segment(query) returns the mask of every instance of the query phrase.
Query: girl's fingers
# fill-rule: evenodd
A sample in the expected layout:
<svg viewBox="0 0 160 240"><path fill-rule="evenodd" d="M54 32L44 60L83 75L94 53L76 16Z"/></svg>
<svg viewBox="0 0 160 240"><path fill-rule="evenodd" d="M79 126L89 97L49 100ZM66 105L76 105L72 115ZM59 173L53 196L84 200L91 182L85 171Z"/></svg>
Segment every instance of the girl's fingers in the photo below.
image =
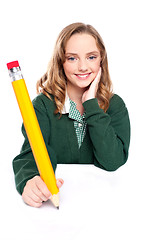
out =
<svg viewBox="0 0 160 240"><path fill-rule="evenodd" d="M95 80L99 82L100 81L101 73L101 66L100 68L95 79Z"/></svg>
<svg viewBox="0 0 160 240"><path fill-rule="evenodd" d="M37 178L35 183L37 188L36 189L36 195L37 193L39 198L40 197L43 201L47 201L51 196L51 194L43 180L39 177L40 178Z"/></svg>
<svg viewBox="0 0 160 240"><path fill-rule="evenodd" d="M35 196L34 197L35 202L36 201L41 201L39 200L43 201L47 201L48 199L41 191L38 187L31 190L33 191L33 192Z"/></svg>
<svg viewBox="0 0 160 240"><path fill-rule="evenodd" d="M22 196L23 201L27 204L33 207L40 207L42 205L42 201L38 196L33 193L31 189L24 189Z"/></svg>
<svg viewBox="0 0 160 240"><path fill-rule="evenodd" d="M33 207L36 207L37 208L41 206L42 205L42 201L38 202L34 200L30 197L26 195L24 199L23 199L25 203Z"/></svg>
<svg viewBox="0 0 160 240"><path fill-rule="evenodd" d="M64 180L60 178L58 179L57 180L57 186L58 188L62 187L62 186L64 182Z"/></svg>

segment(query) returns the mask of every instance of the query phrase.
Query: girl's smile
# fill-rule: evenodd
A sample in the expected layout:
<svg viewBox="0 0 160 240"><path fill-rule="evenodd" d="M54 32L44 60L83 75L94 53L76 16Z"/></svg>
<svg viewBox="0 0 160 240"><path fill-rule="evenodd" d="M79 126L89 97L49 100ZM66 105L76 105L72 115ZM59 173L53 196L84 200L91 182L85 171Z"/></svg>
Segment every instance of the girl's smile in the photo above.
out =
<svg viewBox="0 0 160 240"><path fill-rule="evenodd" d="M76 75L78 79L83 80L85 80L89 78L92 73L90 72L91 73L83 74L74 74Z"/></svg>

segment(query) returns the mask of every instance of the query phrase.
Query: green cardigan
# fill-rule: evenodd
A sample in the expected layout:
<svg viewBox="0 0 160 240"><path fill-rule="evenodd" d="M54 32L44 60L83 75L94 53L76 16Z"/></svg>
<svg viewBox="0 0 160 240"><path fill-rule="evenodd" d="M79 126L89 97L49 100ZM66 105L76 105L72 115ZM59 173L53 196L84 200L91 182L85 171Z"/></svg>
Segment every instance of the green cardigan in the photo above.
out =
<svg viewBox="0 0 160 240"><path fill-rule="evenodd" d="M73 120L68 117L68 114L63 114L61 118L59 118L59 114L55 115L54 112L56 108L54 100L51 100L43 94L39 94L33 101L33 103L40 126L46 145L54 171L56 170L57 164L93 164L98 167L109 171L113 171L117 169L127 161L130 138L130 123L127 109L124 102L118 95L114 94L110 101L109 107L106 113L99 107L98 102L96 98L87 101L83 103L86 114L87 130L81 147L79 149L73 122ZM22 132L25 139L19 155L14 158L13 163L13 168L15 175L16 188L21 195L27 181L36 175L39 175L28 139L23 124L22 126Z"/></svg>

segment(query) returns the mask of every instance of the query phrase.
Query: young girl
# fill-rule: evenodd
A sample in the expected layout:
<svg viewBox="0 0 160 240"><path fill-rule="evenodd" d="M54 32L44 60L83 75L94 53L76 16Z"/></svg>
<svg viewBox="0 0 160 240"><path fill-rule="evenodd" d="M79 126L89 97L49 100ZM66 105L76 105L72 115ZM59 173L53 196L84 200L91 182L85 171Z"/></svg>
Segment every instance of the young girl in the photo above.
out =
<svg viewBox="0 0 160 240"><path fill-rule="evenodd" d="M57 39L53 55L48 67L46 74L37 82L37 90L39 94L33 101L33 103L50 158L55 172L57 163L64 164L82 164L93 164L98 167L110 171L114 171L127 162L130 137L130 126L128 112L124 102L118 95L112 93L112 85L109 74L107 56L104 44L99 34L92 26L81 23L75 23L64 28ZM24 202L31 206L40 207L43 201L47 201L51 195L45 184L39 175L23 124L22 126L22 132L25 138L20 154L13 159L13 166L17 190L22 196ZM61 187L63 183L63 179L57 179L57 186Z"/></svg>

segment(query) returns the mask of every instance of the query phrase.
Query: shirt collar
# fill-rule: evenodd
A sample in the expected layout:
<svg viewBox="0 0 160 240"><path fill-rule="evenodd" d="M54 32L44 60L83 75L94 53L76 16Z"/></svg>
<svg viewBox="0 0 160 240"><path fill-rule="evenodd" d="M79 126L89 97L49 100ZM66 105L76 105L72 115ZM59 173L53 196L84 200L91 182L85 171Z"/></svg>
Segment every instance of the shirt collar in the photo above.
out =
<svg viewBox="0 0 160 240"><path fill-rule="evenodd" d="M63 107L62 114L65 114L69 113L70 107L70 102L69 97L67 91L66 92L65 102Z"/></svg>

